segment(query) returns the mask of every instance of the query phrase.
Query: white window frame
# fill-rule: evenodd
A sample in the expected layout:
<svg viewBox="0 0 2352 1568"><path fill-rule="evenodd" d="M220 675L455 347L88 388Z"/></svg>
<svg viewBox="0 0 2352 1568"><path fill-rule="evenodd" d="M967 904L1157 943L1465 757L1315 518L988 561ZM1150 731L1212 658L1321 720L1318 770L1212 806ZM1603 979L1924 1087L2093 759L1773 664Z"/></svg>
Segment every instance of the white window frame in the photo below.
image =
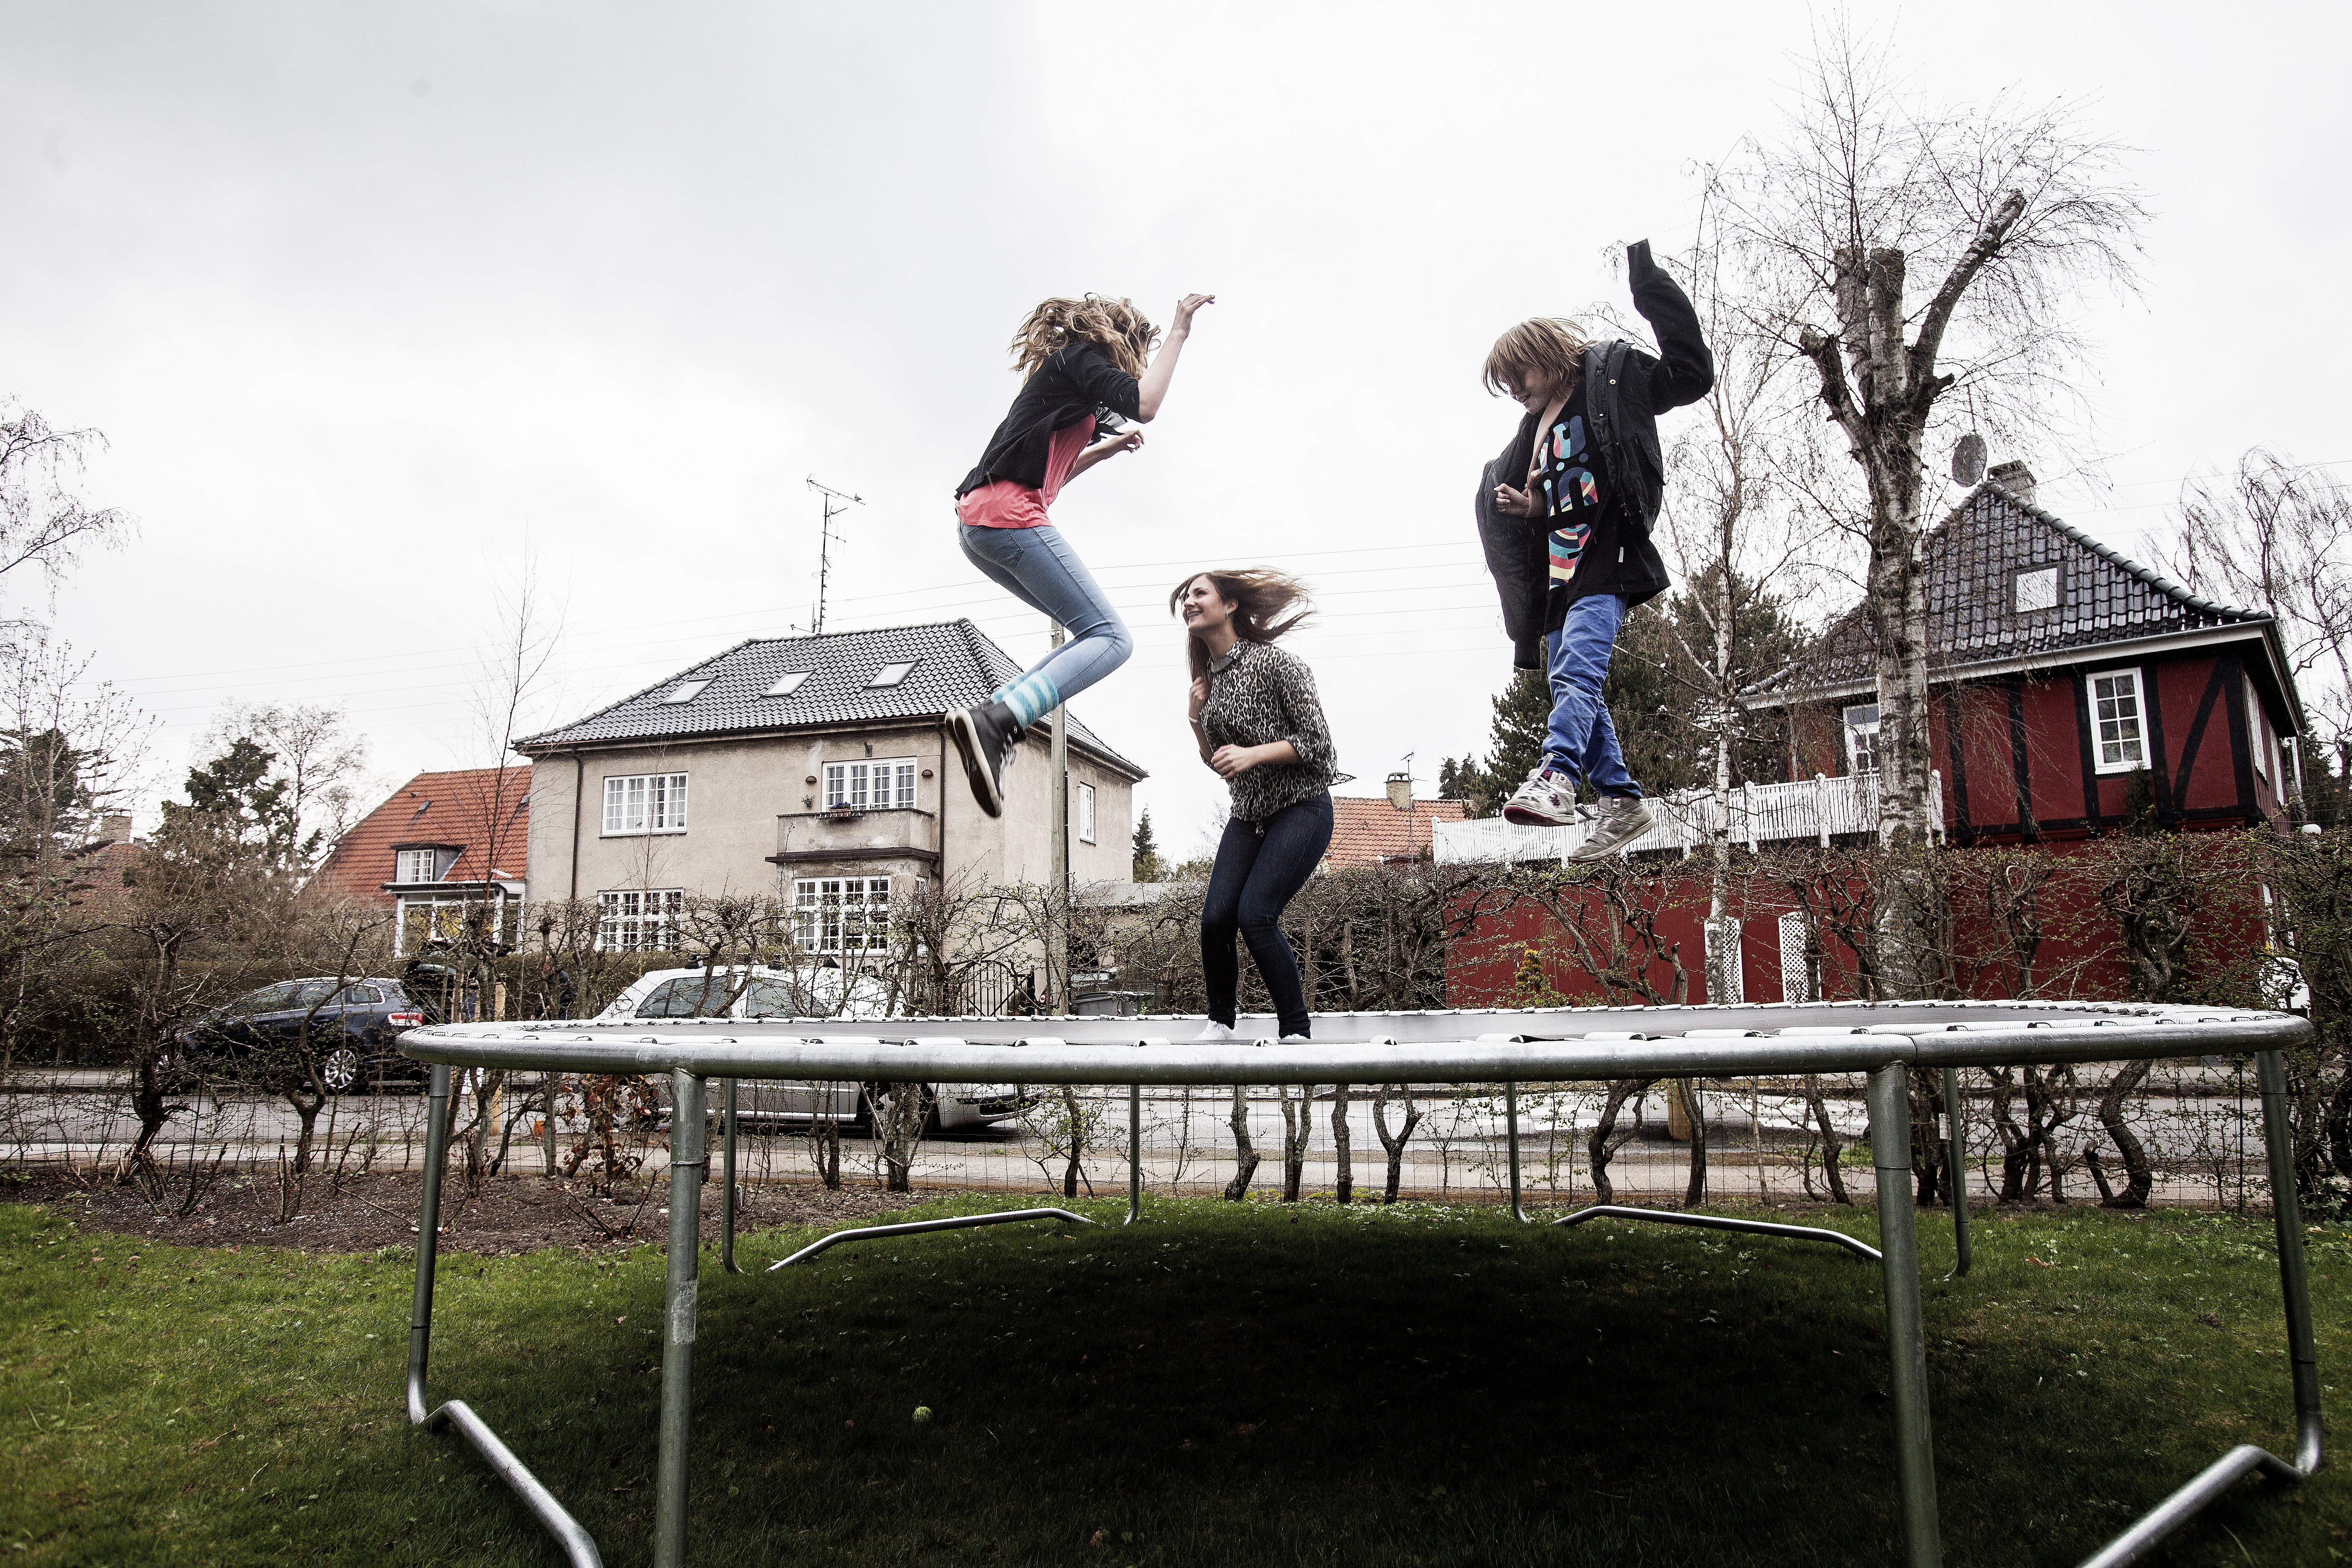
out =
<svg viewBox="0 0 2352 1568"><path fill-rule="evenodd" d="M1874 702L1848 705L1842 710L1842 733L1849 773L1857 775L1877 773L1876 744L1882 728L1878 703ZM1864 766L1863 756L1864 749L1856 743L1867 738L1868 764ZM1865 723L1855 719L1854 715L1865 710L1873 715Z"/></svg>
<svg viewBox="0 0 2352 1568"><path fill-rule="evenodd" d="M602 837L686 832L688 824L688 773L675 773L605 776L603 781Z"/></svg>
<svg viewBox="0 0 2352 1568"><path fill-rule="evenodd" d="M493 908L492 941L501 940L505 900L487 900L479 895L450 894L446 895L403 896L396 900L394 935L394 956L413 956L426 942L437 937L456 941L464 935L464 914L471 907L489 902Z"/></svg>
<svg viewBox="0 0 2352 1568"><path fill-rule="evenodd" d="M921 660L918 658L901 661L889 661L878 668L867 683L867 689L889 689L901 685Z"/></svg>
<svg viewBox="0 0 2352 1568"><path fill-rule="evenodd" d="M2137 666L2086 671L2084 687L2093 747L2095 774L2112 775L2138 771L2150 766L2147 688L2141 670ZM2121 693L2111 693L2103 700L2099 689L2101 683L2129 679L2131 710L2127 721L2119 710L2116 719L2117 756L2111 761L2100 710L2101 700L2119 701ZM2132 731L2126 739L2122 731L2126 721ZM2136 745L2138 754L2135 757L2126 753Z"/></svg>
<svg viewBox="0 0 2352 1568"><path fill-rule="evenodd" d="M808 678L810 672L805 670L782 672L761 695L771 698L787 698L793 695Z"/></svg>
<svg viewBox="0 0 2352 1568"><path fill-rule="evenodd" d="M886 951L888 946L892 878L881 876L795 878L792 884L794 943L802 952L835 954Z"/></svg>
<svg viewBox="0 0 2352 1568"><path fill-rule="evenodd" d="M2053 612L2063 607L2065 584L2063 565L2053 563L2045 565L2021 569L2012 577L2011 610L2014 614L2037 615ZM2024 602L2026 579L2042 577L2047 574L2051 586L2051 603L2028 606Z"/></svg>
<svg viewBox="0 0 2352 1568"><path fill-rule="evenodd" d="M1097 843L1097 802L1096 785L1080 781L1076 785L1077 804L1076 814L1077 836L1081 842L1092 844Z"/></svg>
<svg viewBox="0 0 2352 1568"><path fill-rule="evenodd" d="M2264 710L2251 676L2243 677L2245 707L2248 718L2249 747L2257 776L2266 783L2273 782L2277 775L2272 738Z"/></svg>
<svg viewBox="0 0 2352 1568"><path fill-rule="evenodd" d="M598 893L600 914L596 940L599 952L667 952L674 946L677 921L682 910L684 894L682 889L607 889Z"/></svg>
<svg viewBox="0 0 2352 1568"><path fill-rule="evenodd" d="M401 848L395 852L395 872L393 881L401 884L428 884L442 880L440 859L441 851L436 847ZM414 874L421 870L424 874Z"/></svg>
<svg viewBox="0 0 2352 1568"><path fill-rule="evenodd" d="M918 763L914 758L847 759L823 764L821 802L824 810L874 811L919 808Z"/></svg>
<svg viewBox="0 0 2352 1568"><path fill-rule="evenodd" d="M696 678L682 681L661 700L664 705L680 705L689 703L712 683L710 678Z"/></svg>

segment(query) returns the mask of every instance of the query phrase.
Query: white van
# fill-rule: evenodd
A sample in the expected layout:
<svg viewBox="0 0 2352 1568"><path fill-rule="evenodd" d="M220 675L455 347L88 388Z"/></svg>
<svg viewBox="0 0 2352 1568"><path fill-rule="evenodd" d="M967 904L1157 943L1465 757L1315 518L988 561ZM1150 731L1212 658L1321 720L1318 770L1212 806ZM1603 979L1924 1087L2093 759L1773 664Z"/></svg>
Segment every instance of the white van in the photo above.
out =
<svg viewBox="0 0 2352 1568"><path fill-rule="evenodd" d="M847 1017L867 1019L887 1016L888 989L873 975L850 973L835 966L799 972L740 965L707 970L698 967L648 971L596 1016L603 1019L707 1017L808 1019L812 1034L823 1033L825 1022ZM881 1085L745 1079L738 1087L738 1123L805 1123L818 1118L861 1124L867 1120L867 1088L879 1091ZM1015 1119L1031 1101L1020 1089L999 1085L920 1085L927 1105L925 1133L984 1129ZM667 1105L666 1086L657 1089Z"/></svg>

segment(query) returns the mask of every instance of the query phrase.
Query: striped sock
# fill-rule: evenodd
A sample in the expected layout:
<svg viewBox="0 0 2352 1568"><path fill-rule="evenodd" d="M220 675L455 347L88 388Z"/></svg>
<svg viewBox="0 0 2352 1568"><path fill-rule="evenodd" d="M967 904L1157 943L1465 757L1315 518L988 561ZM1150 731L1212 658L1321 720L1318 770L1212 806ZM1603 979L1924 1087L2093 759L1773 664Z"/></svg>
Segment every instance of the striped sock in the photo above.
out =
<svg viewBox="0 0 2352 1568"><path fill-rule="evenodd" d="M1042 672L1031 672L1015 679L991 695L991 700L1002 701L1012 710L1017 723L1025 729L1059 704L1059 693L1053 680Z"/></svg>

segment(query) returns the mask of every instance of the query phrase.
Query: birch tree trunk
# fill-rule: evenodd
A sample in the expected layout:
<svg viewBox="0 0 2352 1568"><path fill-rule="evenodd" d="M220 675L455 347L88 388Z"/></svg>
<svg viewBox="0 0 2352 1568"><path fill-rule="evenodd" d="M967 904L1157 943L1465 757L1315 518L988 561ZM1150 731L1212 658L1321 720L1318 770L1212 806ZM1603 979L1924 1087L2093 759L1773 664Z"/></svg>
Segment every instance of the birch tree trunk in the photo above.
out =
<svg viewBox="0 0 2352 1568"><path fill-rule="evenodd" d="M1340 1205L1350 1204L1352 1192L1352 1164L1351 1138L1348 1120L1348 1114L1350 1100L1349 1086L1343 1082L1336 1085L1331 1120L1336 1158L1335 1199Z"/></svg>
<svg viewBox="0 0 2352 1568"><path fill-rule="evenodd" d="M1237 1167L1234 1176L1223 1190L1224 1199L1239 1203L1244 1200L1260 1161L1260 1156L1254 1146L1248 1131L1246 1092L1244 1086L1235 1084L1233 1088L1232 1111L1229 1122L1234 1140Z"/></svg>

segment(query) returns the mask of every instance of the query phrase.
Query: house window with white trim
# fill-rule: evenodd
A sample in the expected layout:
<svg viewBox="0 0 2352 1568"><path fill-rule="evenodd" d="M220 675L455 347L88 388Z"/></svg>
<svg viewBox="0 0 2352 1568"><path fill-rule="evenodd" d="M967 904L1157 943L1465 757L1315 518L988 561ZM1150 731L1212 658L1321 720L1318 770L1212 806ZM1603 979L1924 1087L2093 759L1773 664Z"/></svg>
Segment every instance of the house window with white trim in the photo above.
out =
<svg viewBox="0 0 2352 1568"><path fill-rule="evenodd" d="M479 894L459 893L417 897L404 896L396 900L394 931L395 955L404 957L415 956L429 942L436 941L455 942L464 938L468 913L476 913L487 921L489 940L496 941L502 937L506 900L487 899Z"/></svg>
<svg viewBox="0 0 2352 1568"><path fill-rule="evenodd" d="M1880 728L1880 710L1875 702L1844 707L1843 713L1843 727L1849 770L1853 775L1877 772L1876 744Z"/></svg>
<svg viewBox="0 0 2352 1568"><path fill-rule="evenodd" d="M2247 678L2243 680L2249 745L2254 769L2258 776L2267 782L2274 778L2277 771L2274 763L2273 739L2266 722L2266 716L2258 693L2251 679Z"/></svg>
<svg viewBox="0 0 2352 1568"><path fill-rule="evenodd" d="M2061 568L2055 564L2020 571L2013 579L2013 608L2019 614L2028 614L2057 609L2061 597Z"/></svg>
<svg viewBox="0 0 2352 1568"><path fill-rule="evenodd" d="M679 773L639 775L615 775L604 778L603 835L608 837L685 831L687 826L688 774Z"/></svg>
<svg viewBox="0 0 2352 1568"><path fill-rule="evenodd" d="M666 951L674 946L675 931L683 904L683 889L626 889L602 891L599 895L600 916L597 942L600 951Z"/></svg>
<svg viewBox="0 0 2352 1568"><path fill-rule="evenodd" d="M870 761L830 763L824 765L824 804L825 809L869 810L914 809L917 805L917 763L912 759L880 759Z"/></svg>
<svg viewBox="0 0 2352 1568"><path fill-rule="evenodd" d="M1076 784L1076 811L1077 837L1083 843L1093 844L1097 842L1097 791L1093 784L1082 782Z"/></svg>
<svg viewBox="0 0 2352 1568"><path fill-rule="evenodd" d="M394 882L404 884L417 884L437 882L441 878L439 859L440 852L436 847L398 849L395 855Z"/></svg>
<svg viewBox="0 0 2352 1568"><path fill-rule="evenodd" d="M2089 676L2086 685L2094 742L2095 773L2104 774L2134 771L2148 765L2144 734L2143 693L2140 672L2135 668L2103 672Z"/></svg>
<svg viewBox="0 0 2352 1568"><path fill-rule="evenodd" d="M888 941L891 877L884 876L794 879L793 886L795 945L804 952L825 953L856 952L885 950Z"/></svg>

